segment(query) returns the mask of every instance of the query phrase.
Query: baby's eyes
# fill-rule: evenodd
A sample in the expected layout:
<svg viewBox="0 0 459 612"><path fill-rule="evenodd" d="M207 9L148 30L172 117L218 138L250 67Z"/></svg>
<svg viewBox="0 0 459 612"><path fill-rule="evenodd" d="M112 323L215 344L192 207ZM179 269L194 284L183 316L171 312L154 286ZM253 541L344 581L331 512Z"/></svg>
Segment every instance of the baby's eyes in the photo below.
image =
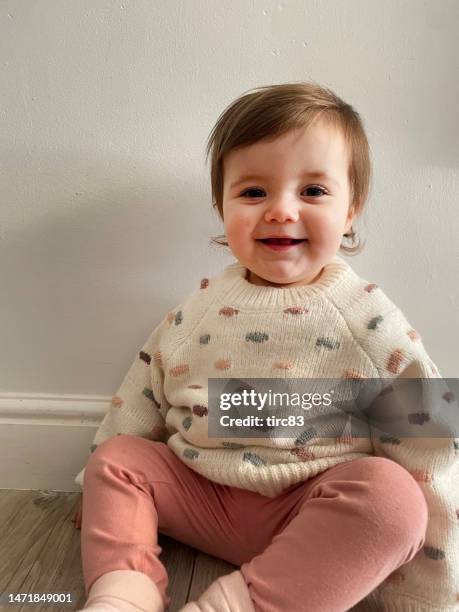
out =
<svg viewBox="0 0 459 612"><path fill-rule="evenodd" d="M328 193L326 189L321 186L317 185L307 186L303 191L309 191L311 190L320 191L319 196L324 195ZM244 190L240 195L241 197L245 195L246 194L253 192L264 193L262 189L260 188L251 188ZM259 195L255 196L253 197L263 197ZM246 196L250 198L248 199L253 199L248 196ZM318 196L313 196L316 197Z"/></svg>

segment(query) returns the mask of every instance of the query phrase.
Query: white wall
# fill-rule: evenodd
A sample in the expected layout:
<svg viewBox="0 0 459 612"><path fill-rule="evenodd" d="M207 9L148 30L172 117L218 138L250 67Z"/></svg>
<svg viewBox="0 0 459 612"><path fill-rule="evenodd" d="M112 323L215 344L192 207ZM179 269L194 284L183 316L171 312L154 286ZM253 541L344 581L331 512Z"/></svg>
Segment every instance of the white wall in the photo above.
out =
<svg viewBox="0 0 459 612"><path fill-rule="evenodd" d="M215 274L234 257L209 245L209 238L223 229L211 206L209 170L204 161L205 141L220 112L238 95L256 86L310 78L324 84L355 106L364 119L374 159L374 183L364 222L356 225L368 241L362 255L347 259L358 273L379 285L399 305L422 336L426 348L444 377L459 377L458 205L459 155L457 30L459 3L454 0L370 0L263 0L103 0L3 0L0 5L0 112L1 200L0 207L1 347L0 392L112 395L149 332L204 276Z"/></svg>

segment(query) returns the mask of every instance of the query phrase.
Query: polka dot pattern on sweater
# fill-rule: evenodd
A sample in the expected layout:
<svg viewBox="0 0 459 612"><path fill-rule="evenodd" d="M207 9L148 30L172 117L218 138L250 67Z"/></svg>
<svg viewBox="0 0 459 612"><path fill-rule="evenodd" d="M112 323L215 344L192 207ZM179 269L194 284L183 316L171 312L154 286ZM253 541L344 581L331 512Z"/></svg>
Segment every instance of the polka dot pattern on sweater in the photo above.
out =
<svg viewBox="0 0 459 612"><path fill-rule="evenodd" d="M183 319L183 315L181 310L179 310L176 314L174 318L174 321L175 325L178 325L182 323Z"/></svg>
<svg viewBox="0 0 459 612"><path fill-rule="evenodd" d="M277 361L273 363L272 369L280 369L287 370L292 368L293 366L293 362L291 361Z"/></svg>
<svg viewBox="0 0 459 612"><path fill-rule="evenodd" d="M151 361L151 357L148 353L144 351L140 351L139 354L139 358L149 365Z"/></svg>
<svg viewBox="0 0 459 612"><path fill-rule="evenodd" d="M316 459L316 457L314 453L307 447L300 447L292 449L291 449L290 453L295 456L301 461L311 461Z"/></svg>
<svg viewBox="0 0 459 612"><path fill-rule="evenodd" d="M326 337L318 337L316 343L316 347L318 347L322 346L328 349L329 350L335 350L339 349L340 345L339 341L335 339Z"/></svg>
<svg viewBox="0 0 459 612"><path fill-rule="evenodd" d="M393 374L397 374L399 371L402 362L404 358L404 354L402 350L396 349L390 356L387 365L387 370Z"/></svg>
<svg viewBox="0 0 459 612"><path fill-rule="evenodd" d="M226 370L231 368L231 361L228 359L218 359L214 364L215 369L220 370Z"/></svg>
<svg viewBox="0 0 459 612"><path fill-rule="evenodd" d="M176 377L180 376L189 372L189 365L187 364L180 364L174 367L173 367L169 370L169 374L174 377Z"/></svg>
<svg viewBox="0 0 459 612"><path fill-rule="evenodd" d="M237 309L230 307L224 307L219 310L219 315L222 315L228 317L232 317L238 314L239 311Z"/></svg>
<svg viewBox="0 0 459 612"><path fill-rule="evenodd" d="M438 548L431 546L424 546L423 549L425 556L436 561L445 559L445 555L444 551Z"/></svg>
<svg viewBox="0 0 459 612"><path fill-rule="evenodd" d="M255 453L251 452L245 452L243 456L243 461L250 463L255 466L258 467L264 465L266 465L266 461L261 457Z"/></svg>
<svg viewBox="0 0 459 612"><path fill-rule="evenodd" d="M152 390L148 388L144 388L142 393L145 396L149 399L155 404L157 408L160 408L160 406L155 397Z"/></svg>
<svg viewBox="0 0 459 612"><path fill-rule="evenodd" d="M199 456L199 451L197 451L194 449L189 448L185 448L183 452L183 456L188 459L194 460L198 458Z"/></svg>
<svg viewBox="0 0 459 612"><path fill-rule="evenodd" d="M208 410L206 406L200 405L193 405L192 409L193 413L200 417L206 416L208 414Z"/></svg>
<svg viewBox="0 0 459 612"><path fill-rule="evenodd" d="M259 343L266 342L269 338L268 334L267 334L263 332L256 331L258 332L251 332L247 333L245 337L246 341L251 342Z"/></svg>
<svg viewBox="0 0 459 612"><path fill-rule="evenodd" d="M187 416L189 417L184 418L182 422L182 426L183 426L185 430L187 430L191 427L192 423L193 420L191 416Z"/></svg>
<svg viewBox="0 0 459 612"><path fill-rule="evenodd" d="M383 321L383 317L380 315L378 315L370 320L367 327L369 329L376 329L379 324Z"/></svg>
<svg viewBox="0 0 459 612"><path fill-rule="evenodd" d="M292 307L285 308L283 312L286 314L298 315L302 314L306 314L310 311L306 308L296 306Z"/></svg>
<svg viewBox="0 0 459 612"><path fill-rule="evenodd" d="M252 376L284 378L320 377L362 380L376 376L382 379L397 378L415 364L414 371L430 376L438 373L432 361L427 358L420 335L376 285L350 275L324 297L319 284L317 291L284 290L256 287L247 282L237 283L234 277L226 279L204 277L189 299L166 314L162 330L138 354L134 369L113 398L109 414L91 448L92 453L107 436L128 433L162 441L170 431L163 421L168 411L178 427L167 443L190 468L211 479L216 476L224 483L249 489L274 497L286 486L306 479L346 459L375 454L400 462L425 491L428 503L433 502L427 541L411 563L389 575L383 583L392 594L401 583L405 594L429 581L418 579L423 576L451 585L451 567L456 567L453 547L447 541L446 534L452 534L451 519L459 529L459 511L457 499L446 501L447 487L443 488L445 499L439 502L435 498L440 493L438 473L429 448L413 455L405 439L373 431L371 444L352 436L347 427L332 429L326 439L307 423L285 442L265 444L263 439L250 444L222 439L209 445L206 437L210 406L206 406L209 377L228 378L242 376L246 367ZM402 418L418 431L427 430L436 415L422 403ZM442 480L453 455L459 460L459 443L459 438L446 440L439 461ZM452 392L442 388L441 399L443 409L451 409L457 400ZM390 402L394 387L385 383L381 391ZM427 585L418 600L430 597ZM138 418L143 408L145 421ZM153 410L146 400L162 411ZM434 565L436 574L427 574Z"/></svg>

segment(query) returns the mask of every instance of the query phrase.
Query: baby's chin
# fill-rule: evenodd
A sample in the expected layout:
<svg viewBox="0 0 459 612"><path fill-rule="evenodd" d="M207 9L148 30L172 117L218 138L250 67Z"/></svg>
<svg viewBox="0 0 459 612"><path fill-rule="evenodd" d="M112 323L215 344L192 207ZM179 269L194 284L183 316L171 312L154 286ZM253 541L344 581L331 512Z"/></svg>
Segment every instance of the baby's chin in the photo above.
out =
<svg viewBox="0 0 459 612"><path fill-rule="evenodd" d="M322 275L323 269L322 269L312 278L309 276L297 276L289 277L288 275L270 276L261 276L247 269L246 280L252 284L261 286L284 287L289 287L302 286L314 283L318 281Z"/></svg>

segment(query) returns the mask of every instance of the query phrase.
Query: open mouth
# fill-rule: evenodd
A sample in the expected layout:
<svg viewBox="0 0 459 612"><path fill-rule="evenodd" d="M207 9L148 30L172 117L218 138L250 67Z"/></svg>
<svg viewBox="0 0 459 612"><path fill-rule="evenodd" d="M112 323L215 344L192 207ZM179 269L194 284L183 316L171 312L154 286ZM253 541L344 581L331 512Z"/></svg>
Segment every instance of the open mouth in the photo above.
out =
<svg viewBox="0 0 459 612"><path fill-rule="evenodd" d="M307 241L307 239L302 239L280 238L267 238L265 239L258 239L258 241L264 243L264 244L286 246L297 244Z"/></svg>
<svg viewBox="0 0 459 612"><path fill-rule="evenodd" d="M257 239L257 242L261 242L265 248L271 251L278 252L283 252L293 250L295 246L297 246L303 243L307 243L308 239L277 238L267 238L265 239Z"/></svg>

